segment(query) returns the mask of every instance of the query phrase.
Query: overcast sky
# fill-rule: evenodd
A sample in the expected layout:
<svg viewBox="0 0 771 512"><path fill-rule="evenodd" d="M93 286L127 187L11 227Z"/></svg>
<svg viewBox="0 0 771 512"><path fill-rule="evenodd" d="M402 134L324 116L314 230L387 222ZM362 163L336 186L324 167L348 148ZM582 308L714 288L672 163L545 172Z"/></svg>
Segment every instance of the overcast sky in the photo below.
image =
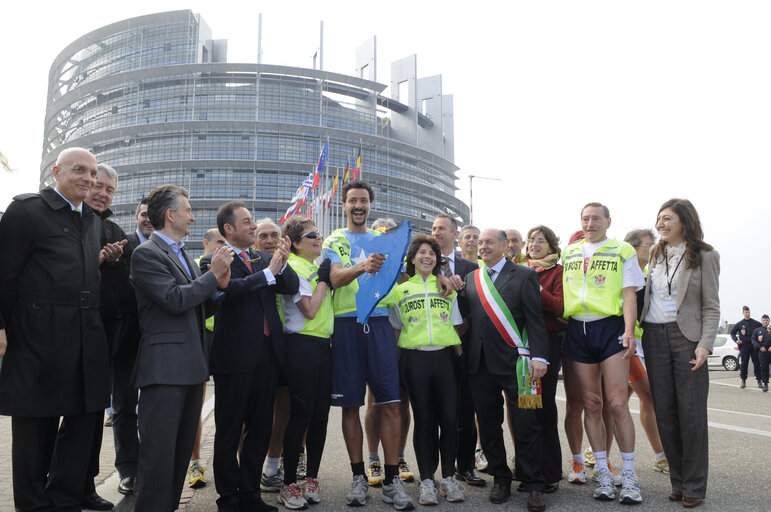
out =
<svg viewBox="0 0 771 512"><path fill-rule="evenodd" d="M324 69L353 75L355 48L375 34L378 39L378 82L389 84L390 62L417 53L418 76L443 75L444 94L454 94L456 163L460 168L457 195L468 202L468 174L496 177L504 181L474 180L474 223L482 227L514 227L523 232L539 223L551 226L565 241L579 226L579 210L588 200L607 203L613 219L610 234L622 238L629 229L653 226L659 206L670 197L688 197L700 212L706 240L721 253L721 300L724 320L737 321L744 303L751 307L755 318L771 310L768 278L770 245L766 232L771 205L767 187L771 150L771 3L764 1L576 1L473 3L395 1L189 2L137 0L117 3L78 1L50 3L10 2L2 8L3 77L0 81L0 148L17 172L0 175L0 211L15 194L37 190L48 73L51 62L66 45L89 31L122 19L158 11L189 8L203 16L217 38L229 39L229 62L256 62L258 12L263 12L263 63L310 67L319 42L319 22L324 20Z"/></svg>

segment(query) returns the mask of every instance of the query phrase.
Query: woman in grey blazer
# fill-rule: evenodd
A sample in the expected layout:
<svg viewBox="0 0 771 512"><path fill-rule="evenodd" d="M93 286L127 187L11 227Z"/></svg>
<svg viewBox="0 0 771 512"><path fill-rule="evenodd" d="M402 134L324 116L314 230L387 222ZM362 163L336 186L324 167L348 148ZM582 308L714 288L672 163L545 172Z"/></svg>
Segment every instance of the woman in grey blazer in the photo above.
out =
<svg viewBox="0 0 771 512"><path fill-rule="evenodd" d="M652 249L641 318L644 331L642 340L658 426L665 452L670 464L671 500L682 502L684 508L697 507L705 499L708 468L708 443L707 404L709 378L706 360L712 349L718 328L720 311L718 292L719 270L719 254L703 241L703 233L697 212L689 200L672 199L662 204L655 225L662 238Z"/></svg>

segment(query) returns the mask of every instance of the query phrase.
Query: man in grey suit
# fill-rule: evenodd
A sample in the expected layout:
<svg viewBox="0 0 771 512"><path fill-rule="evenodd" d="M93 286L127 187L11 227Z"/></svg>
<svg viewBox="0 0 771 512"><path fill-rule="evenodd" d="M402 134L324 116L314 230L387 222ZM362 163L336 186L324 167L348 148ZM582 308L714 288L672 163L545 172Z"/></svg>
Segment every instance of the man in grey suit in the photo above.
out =
<svg viewBox="0 0 771 512"><path fill-rule="evenodd" d="M535 382L546 374L548 360L548 339L540 305L539 283L536 273L530 268L515 264L504 257L506 232L496 229L486 229L479 236L479 251L485 266L466 275L466 286L460 295L460 308L466 301L471 320L471 334L468 344L468 361L469 383L479 425L483 450L489 462L487 471L494 479L489 498L491 502L498 504L506 501L510 495L512 474L507 464L502 431L504 401L502 390L510 395L509 405L514 431L516 456L522 481L528 493L527 510L532 512L543 511L545 507L543 493L545 482L541 467L541 429L534 410L518 406L519 385L516 368L519 355L530 355L530 381ZM510 315L519 334L526 332L528 354L523 350L510 345L495 326L501 320L500 316L491 317L491 310L486 305L492 300L477 283L487 282L486 274Z"/></svg>
<svg viewBox="0 0 771 512"><path fill-rule="evenodd" d="M142 336L133 375L134 385L141 390L139 401L139 433L141 438L138 469L136 510L144 512L170 512L177 509L196 433L201 408L203 384L209 377L203 342L206 302L229 283L232 252L228 247L219 248L213 255L210 271L203 276L183 248L182 238L188 234L194 219L185 189L174 185L163 185L154 189L148 197L147 209L150 222L156 229L147 242L139 246L133 253L131 269L131 282L135 286Z"/></svg>

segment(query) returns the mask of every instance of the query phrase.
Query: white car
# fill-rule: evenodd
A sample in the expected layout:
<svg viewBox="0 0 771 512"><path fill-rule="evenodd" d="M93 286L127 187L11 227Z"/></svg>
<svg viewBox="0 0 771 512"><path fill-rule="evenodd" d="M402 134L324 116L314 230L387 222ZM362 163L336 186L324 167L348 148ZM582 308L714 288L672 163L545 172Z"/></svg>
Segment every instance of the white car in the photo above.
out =
<svg viewBox="0 0 771 512"><path fill-rule="evenodd" d="M729 371L735 371L739 369L739 347L728 334L717 334L713 348L713 352L708 358L708 366L722 366Z"/></svg>

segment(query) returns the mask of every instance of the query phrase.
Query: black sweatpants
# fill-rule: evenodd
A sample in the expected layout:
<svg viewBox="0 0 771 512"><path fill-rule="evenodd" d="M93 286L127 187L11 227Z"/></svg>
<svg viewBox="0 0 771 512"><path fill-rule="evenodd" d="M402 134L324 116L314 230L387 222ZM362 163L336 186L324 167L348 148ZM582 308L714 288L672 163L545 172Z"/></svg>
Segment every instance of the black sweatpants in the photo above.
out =
<svg viewBox="0 0 771 512"><path fill-rule="evenodd" d="M307 477L317 479L326 438L328 418L331 399L331 347L328 339L299 334L286 334L284 338L287 350L287 358L285 370L289 391L291 410L290 419L284 434L283 448L284 460L284 484L296 483L296 470L303 437L307 431L306 447L307 451Z"/></svg>
<svg viewBox="0 0 771 512"><path fill-rule="evenodd" d="M423 351L415 349L402 349L403 364L402 371L412 406L414 427L413 442L421 480L433 479L441 453L441 463L442 477L454 476L455 468L455 460L457 449L457 401L458 379L454 351L451 346L437 351Z"/></svg>

